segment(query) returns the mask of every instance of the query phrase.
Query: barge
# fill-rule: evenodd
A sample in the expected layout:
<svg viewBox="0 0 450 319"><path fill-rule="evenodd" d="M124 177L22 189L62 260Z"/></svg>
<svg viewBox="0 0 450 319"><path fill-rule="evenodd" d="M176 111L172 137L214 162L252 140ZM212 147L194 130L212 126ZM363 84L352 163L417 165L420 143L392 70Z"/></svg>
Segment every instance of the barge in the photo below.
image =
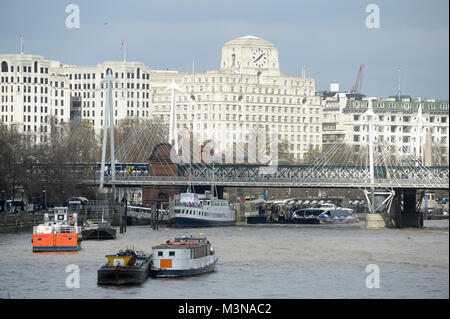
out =
<svg viewBox="0 0 450 319"><path fill-rule="evenodd" d="M82 232L82 236L83 240L103 240L116 239L116 228L112 227L110 221L100 220L89 220L85 222L83 228Z"/></svg>
<svg viewBox="0 0 450 319"><path fill-rule="evenodd" d="M150 276L155 277L176 277L198 275L214 271L218 258L213 247L206 237L180 237L162 244L152 247L152 266L150 272Z"/></svg>
<svg viewBox="0 0 450 319"><path fill-rule="evenodd" d="M142 252L138 252L128 249L113 255L106 255L107 261L97 272L97 285L124 285L141 284L147 279L151 265L151 256L147 255Z"/></svg>

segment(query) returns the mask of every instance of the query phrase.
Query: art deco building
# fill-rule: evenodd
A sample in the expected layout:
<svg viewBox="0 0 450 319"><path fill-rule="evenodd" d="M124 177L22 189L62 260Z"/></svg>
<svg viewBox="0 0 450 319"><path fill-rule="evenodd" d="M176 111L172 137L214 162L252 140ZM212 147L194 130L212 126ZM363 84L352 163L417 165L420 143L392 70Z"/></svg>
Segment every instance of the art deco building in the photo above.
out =
<svg viewBox="0 0 450 319"><path fill-rule="evenodd" d="M322 110L320 97L315 95L315 82L313 78L286 76L280 72L280 63L278 57L278 49L271 43L255 36L245 36L228 42L223 46L220 69L207 71L203 73L151 73L153 99L153 114L168 124L170 117L170 91L164 90L173 79L184 92L177 93L176 106L178 132L184 127L199 135L201 140L217 140L222 151L230 145L248 142L248 135L262 127L268 134L277 133L279 143L285 142L289 152L295 159L302 159L311 147L317 150L321 150Z"/></svg>

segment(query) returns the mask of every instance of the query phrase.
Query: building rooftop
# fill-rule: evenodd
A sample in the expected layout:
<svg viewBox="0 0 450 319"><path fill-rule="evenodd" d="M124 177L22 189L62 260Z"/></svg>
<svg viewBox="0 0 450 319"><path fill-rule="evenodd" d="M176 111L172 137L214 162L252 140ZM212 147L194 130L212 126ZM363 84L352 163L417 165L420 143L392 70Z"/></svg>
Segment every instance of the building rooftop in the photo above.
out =
<svg viewBox="0 0 450 319"><path fill-rule="evenodd" d="M224 46L244 45L255 46L275 47L274 44L268 41L258 37L250 35L240 37L236 39L226 42Z"/></svg>

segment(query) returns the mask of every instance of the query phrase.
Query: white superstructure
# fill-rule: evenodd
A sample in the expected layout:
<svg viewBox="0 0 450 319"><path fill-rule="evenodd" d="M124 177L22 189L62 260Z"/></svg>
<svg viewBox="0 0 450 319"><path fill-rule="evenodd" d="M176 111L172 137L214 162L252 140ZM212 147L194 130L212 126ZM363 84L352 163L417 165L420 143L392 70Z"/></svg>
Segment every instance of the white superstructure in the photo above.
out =
<svg viewBox="0 0 450 319"><path fill-rule="evenodd" d="M176 195L170 206L170 223L175 226L181 227L214 226L228 226L235 225L236 219L236 211L233 205L226 200L220 199L211 195L211 193L207 191L204 195L187 192Z"/></svg>
<svg viewBox="0 0 450 319"><path fill-rule="evenodd" d="M195 275L208 272L213 271L216 263L218 259L209 241L204 237L197 238L189 237L181 237L157 246L152 247L152 265L150 275L157 277L173 277Z"/></svg>

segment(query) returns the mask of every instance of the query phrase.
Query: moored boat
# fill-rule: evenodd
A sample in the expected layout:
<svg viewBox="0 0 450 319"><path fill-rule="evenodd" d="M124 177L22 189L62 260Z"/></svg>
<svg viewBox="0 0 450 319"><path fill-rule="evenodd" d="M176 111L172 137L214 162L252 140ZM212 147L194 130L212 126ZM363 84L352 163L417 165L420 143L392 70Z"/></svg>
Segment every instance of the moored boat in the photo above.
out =
<svg viewBox="0 0 450 319"><path fill-rule="evenodd" d="M333 209L325 209L318 217L321 223L327 224L348 223L355 223L359 222L359 221L358 217L353 216L352 211L353 213L352 209L346 208L335 208Z"/></svg>
<svg viewBox="0 0 450 319"><path fill-rule="evenodd" d="M83 240L101 240L116 239L116 229L112 227L110 221L100 220L89 220L84 223L82 232L82 236Z"/></svg>
<svg viewBox="0 0 450 319"><path fill-rule="evenodd" d="M142 252L138 252L131 249L128 249L113 255L106 255L107 261L97 272L97 283L100 285L116 285L139 284L143 283L148 276L151 265L151 256L147 255Z"/></svg>
<svg viewBox="0 0 450 319"><path fill-rule="evenodd" d="M176 227L197 227L220 226L232 226L236 224L236 210L227 200L219 199L211 195L211 192L208 191L203 194L198 194L187 192L176 195L169 208L170 224Z"/></svg>
<svg viewBox="0 0 450 319"><path fill-rule="evenodd" d="M152 247L152 266L150 272L150 276L155 277L176 277L197 275L214 271L216 263L218 259L213 248L206 237L180 237L162 244Z"/></svg>
<svg viewBox="0 0 450 319"><path fill-rule="evenodd" d="M317 208L304 208L306 209L301 209L294 212L292 216L292 220L296 223L305 224L318 224L321 222L320 221L318 217L323 211L323 209Z"/></svg>
<svg viewBox="0 0 450 319"><path fill-rule="evenodd" d="M44 214L44 223L33 227L33 235L32 240L33 252L69 251L76 251L81 249L81 227L77 226L77 213L69 213L67 207L55 207L52 211Z"/></svg>

